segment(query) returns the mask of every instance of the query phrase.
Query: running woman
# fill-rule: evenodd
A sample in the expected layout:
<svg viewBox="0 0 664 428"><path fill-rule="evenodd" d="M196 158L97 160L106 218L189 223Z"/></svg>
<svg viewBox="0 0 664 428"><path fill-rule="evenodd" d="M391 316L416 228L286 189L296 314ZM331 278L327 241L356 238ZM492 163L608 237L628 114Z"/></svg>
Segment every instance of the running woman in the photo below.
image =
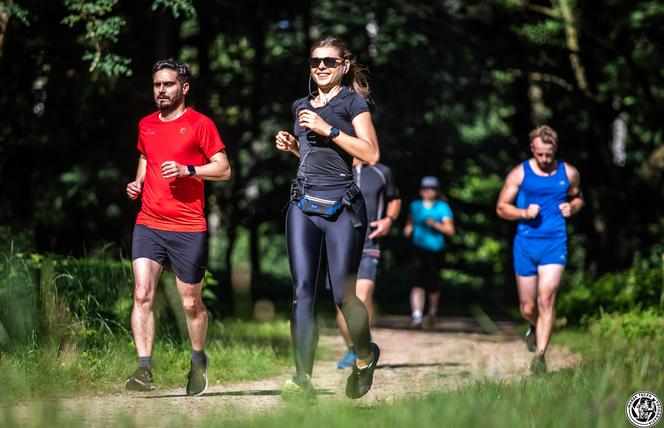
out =
<svg viewBox="0 0 664 428"><path fill-rule="evenodd" d="M125 189L130 199L141 198L142 205L135 224L132 247L132 264L135 282L133 311L131 320L134 340L139 360L137 370L126 380L126 389L138 391L150 391L155 389L151 368L151 361L155 331L155 323L153 309L156 287L164 266L170 266L174 272L186 319L192 348L191 367L186 388L187 395L199 396L207 389L207 358L204 352L208 321L207 312L201 297L208 250L205 219L203 214L204 198L204 180L230 180L231 171L221 138L212 120L185 105L185 99L190 90L190 66L168 58L157 62L152 69L152 88L157 110L139 122L138 149L140 153L136 177Z"/></svg>
<svg viewBox="0 0 664 428"><path fill-rule="evenodd" d="M353 180L352 164L354 157L375 166L379 158L379 147L368 104L369 89L364 68L359 65L343 41L335 38L327 38L314 43L309 54L310 76L317 88L316 93L295 101L291 107L295 118L294 135L280 130L275 137L276 149L291 152L300 158L297 174L291 189L291 201L286 218L286 244L294 291L291 324L296 370L295 376L284 384L282 395L284 399L311 404L316 400L311 378L318 331L314 311L318 275L324 246L327 254L328 280L337 306L341 311L348 326L358 357L351 374L347 379L345 392L348 397L355 399L365 395L371 387L374 373L379 357L379 347L370 341L370 333L368 312L356 294L356 278L367 228L366 204Z"/></svg>
<svg viewBox="0 0 664 428"><path fill-rule="evenodd" d="M497 213L502 219L519 221L513 247L514 265L521 314L530 324L525 339L529 352L536 352L531 364L531 373L541 373L546 371L545 355L555 321L555 304L556 292L564 273L567 260L567 240L566 219L580 211L584 204L580 189L580 175L577 169L570 164L554 158L558 148L557 133L549 126L540 126L529 133L530 147L533 157L521 163L510 171L498 198Z"/></svg>
<svg viewBox="0 0 664 428"><path fill-rule="evenodd" d="M368 310L370 325L374 318L372 297L380 262L381 252L379 244L379 238L387 235L392 225L399 215L401 207L401 201L398 190L394 183L391 169L382 163L372 166L356 159L353 166L354 179L361 192L366 204L367 216L369 225L357 276L356 289L357 295ZM337 369L351 368L355 363L356 355L351 337L341 312L337 309L337 321L343 338L348 349L347 353L337 362Z"/></svg>
<svg viewBox="0 0 664 428"><path fill-rule="evenodd" d="M412 248L412 262L415 273L415 284L412 289L410 297L411 309L411 326L419 329L422 325L425 300L425 291L428 295L429 311L427 319L427 327L431 328L435 327L440 293L440 283L439 272L442 262L442 252L446 245L445 236L450 237L455 234L455 228L452 211L447 203L439 198L440 183L435 176L426 176L421 179L419 195L421 199L411 202L407 223L404 229L404 234L407 238L411 238Z"/></svg>

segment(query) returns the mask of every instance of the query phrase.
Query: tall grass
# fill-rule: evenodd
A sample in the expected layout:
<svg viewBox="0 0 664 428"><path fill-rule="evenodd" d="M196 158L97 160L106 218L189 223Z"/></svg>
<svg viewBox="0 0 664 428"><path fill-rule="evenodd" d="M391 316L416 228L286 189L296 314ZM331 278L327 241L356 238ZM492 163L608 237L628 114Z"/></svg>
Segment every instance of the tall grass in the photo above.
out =
<svg viewBox="0 0 664 428"><path fill-rule="evenodd" d="M3 385L0 391L0 398L12 400L34 397L40 398L118 392L123 390L126 377L136 368L136 354L131 337L126 336L108 336L104 344L64 354L55 346L26 345L8 352L0 352L0 376ZM223 324L216 320L210 326L206 351L210 361L209 372L209 383L257 379L271 376L281 372L291 362L290 351L290 335L287 321L278 321L268 324L244 323L233 323ZM161 339L156 342L153 357L153 370L156 382L160 388L184 386L190 362L191 349L189 344L180 340Z"/></svg>

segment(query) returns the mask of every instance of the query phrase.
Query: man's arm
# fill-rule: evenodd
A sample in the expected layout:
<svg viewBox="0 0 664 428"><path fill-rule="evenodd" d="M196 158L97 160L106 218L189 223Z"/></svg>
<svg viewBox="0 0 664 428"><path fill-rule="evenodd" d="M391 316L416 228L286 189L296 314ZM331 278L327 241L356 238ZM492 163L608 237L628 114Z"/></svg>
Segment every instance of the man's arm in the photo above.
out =
<svg viewBox="0 0 664 428"><path fill-rule="evenodd" d="M127 194L130 199L135 199L139 196L142 191L142 189L145 178L147 167L147 158L142 153L139 158L136 176L134 181L127 184L126 190Z"/></svg>
<svg viewBox="0 0 664 428"><path fill-rule="evenodd" d="M540 208L537 204L532 204L526 209L522 209L515 206L514 202L524 178L523 166L519 165L511 170L506 179L498 198L496 210L497 215L503 219L510 220L531 219L536 217L539 213Z"/></svg>
<svg viewBox="0 0 664 428"><path fill-rule="evenodd" d="M368 236L371 239L384 236L388 233L391 226L396 220L399 215L401 208L401 199L393 199L387 203L386 212L386 216L370 223L370 227L375 228Z"/></svg>
<svg viewBox="0 0 664 428"><path fill-rule="evenodd" d="M194 167L195 173L193 177L201 179L214 181L221 180L229 180L231 177L231 170L225 150L221 150L208 159L210 162L204 165ZM189 171L186 165L182 165L174 161L166 161L161 165L162 177L166 179L171 178L181 178L190 176Z"/></svg>
<svg viewBox="0 0 664 428"><path fill-rule="evenodd" d="M559 205L562 215L567 218L579 212L585 204L580 187L580 174L575 167L567 163L565 163L566 174L570 183L569 190L568 188L569 201Z"/></svg>

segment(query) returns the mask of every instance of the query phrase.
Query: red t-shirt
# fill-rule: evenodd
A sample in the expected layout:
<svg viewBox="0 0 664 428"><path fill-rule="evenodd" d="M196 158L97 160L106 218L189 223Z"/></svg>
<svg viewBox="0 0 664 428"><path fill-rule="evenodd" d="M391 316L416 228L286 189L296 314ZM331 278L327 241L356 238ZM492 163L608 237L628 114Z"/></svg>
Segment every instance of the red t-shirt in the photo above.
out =
<svg viewBox="0 0 664 428"><path fill-rule="evenodd" d="M136 220L136 224L142 224L155 229L183 232L206 231L206 222L203 214L204 200L204 180L194 177L163 179L161 172L162 162L173 160L182 165L200 166L209 163L209 158L225 147L212 120L189 107L183 115L172 121L159 120L159 111L145 117L139 123L138 149L147 159L147 169L141 197L142 206Z"/></svg>

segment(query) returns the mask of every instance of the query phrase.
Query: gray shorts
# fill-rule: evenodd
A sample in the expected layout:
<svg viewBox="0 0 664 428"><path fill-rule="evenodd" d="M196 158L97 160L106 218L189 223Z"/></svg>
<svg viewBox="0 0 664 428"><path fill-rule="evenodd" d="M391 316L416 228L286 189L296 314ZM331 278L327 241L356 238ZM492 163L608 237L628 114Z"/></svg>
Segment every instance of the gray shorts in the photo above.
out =
<svg viewBox="0 0 664 428"><path fill-rule="evenodd" d="M367 279L375 282L379 271L380 259L376 257L371 256L363 255L361 259L359 268L357 276L358 279Z"/></svg>

